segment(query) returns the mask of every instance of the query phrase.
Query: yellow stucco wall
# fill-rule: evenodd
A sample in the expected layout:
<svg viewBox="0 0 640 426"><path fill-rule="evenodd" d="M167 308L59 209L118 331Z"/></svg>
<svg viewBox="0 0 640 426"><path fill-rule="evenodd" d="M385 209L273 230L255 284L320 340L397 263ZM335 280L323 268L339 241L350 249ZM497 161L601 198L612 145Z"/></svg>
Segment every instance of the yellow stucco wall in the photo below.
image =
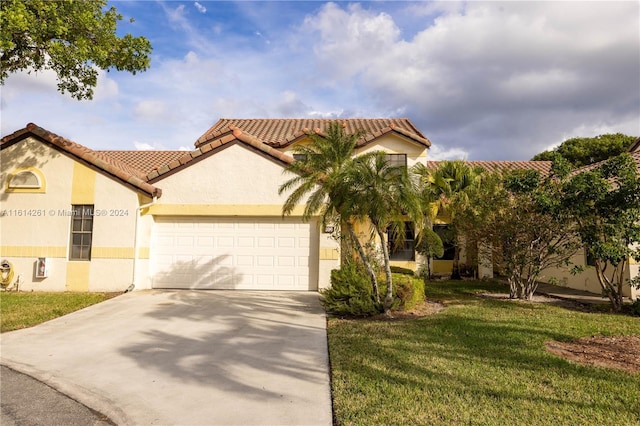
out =
<svg viewBox="0 0 640 426"><path fill-rule="evenodd" d="M384 151L391 154L407 154L407 166L410 167L419 162L424 164L427 160L427 154L428 150L423 146L410 141L409 139L393 134L387 135L355 151L357 155L375 151Z"/></svg>
<svg viewBox="0 0 640 426"><path fill-rule="evenodd" d="M427 158L428 149L421 145L419 145L407 138L396 134L390 134L384 136L369 144L355 151L355 155L376 151L384 151L391 154L407 154L407 161L409 168L418 162L425 163ZM308 138L304 138L299 141L280 150L292 156L296 146L308 144L310 140Z"/></svg>
<svg viewBox="0 0 640 426"><path fill-rule="evenodd" d="M5 213L0 219L0 257L13 262L16 276L22 277L21 290L69 291L86 291L98 288L110 291L124 290L130 284L133 252L133 233L138 196L134 191L65 154L33 138L28 138L0 151L1 170L0 178L0 210ZM95 209L91 261L68 261L69 251L72 204L93 204ZM7 179L20 169L36 170L47 184L40 191L26 192L7 191ZM43 256L49 260L49 276L42 279L35 278L35 260ZM112 260L116 260L120 263L113 269L119 273L110 276L96 270ZM146 246L140 245L140 253L148 258L148 241Z"/></svg>
<svg viewBox="0 0 640 426"><path fill-rule="evenodd" d="M553 282L559 285L598 294L602 294L602 288L598 280L596 270L592 267L586 266L586 258L583 248L578 251L570 258L571 265L581 265L585 267L584 271L573 275L570 270L573 266L557 268L551 268L545 271L540 278L540 282ZM628 265L624 273L625 279L628 280L632 277L637 276L638 272L637 265L632 264ZM627 285L623 289L623 296L634 298L640 296L640 292ZM611 272L611 268L609 268L609 273Z"/></svg>

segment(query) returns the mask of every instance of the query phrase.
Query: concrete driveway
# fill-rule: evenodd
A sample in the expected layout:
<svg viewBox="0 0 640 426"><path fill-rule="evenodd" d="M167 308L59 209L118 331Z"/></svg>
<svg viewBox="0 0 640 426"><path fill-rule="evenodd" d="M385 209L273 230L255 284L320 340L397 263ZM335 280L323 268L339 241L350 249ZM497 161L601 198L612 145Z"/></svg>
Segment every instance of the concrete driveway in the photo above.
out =
<svg viewBox="0 0 640 426"><path fill-rule="evenodd" d="M300 292L181 291L144 291L129 293L35 327L1 334L1 363L35 377L88 406L108 416L118 424L198 425L332 425L332 418L325 316L316 293Z"/></svg>

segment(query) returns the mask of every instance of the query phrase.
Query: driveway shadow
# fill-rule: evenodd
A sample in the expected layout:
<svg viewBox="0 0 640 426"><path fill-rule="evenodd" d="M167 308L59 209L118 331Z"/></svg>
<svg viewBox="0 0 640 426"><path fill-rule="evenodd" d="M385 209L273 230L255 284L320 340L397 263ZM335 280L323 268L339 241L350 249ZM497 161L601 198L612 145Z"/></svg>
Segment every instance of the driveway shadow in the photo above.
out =
<svg viewBox="0 0 640 426"><path fill-rule="evenodd" d="M141 369L149 370L160 376L170 375L176 381L197 383L220 390L258 399L283 397L281 383L293 380L297 382L321 383L327 370L325 320L316 294L284 292L171 291L146 315L154 319L158 328L143 331L144 336L139 343L126 345L118 350L121 354L134 360Z"/></svg>

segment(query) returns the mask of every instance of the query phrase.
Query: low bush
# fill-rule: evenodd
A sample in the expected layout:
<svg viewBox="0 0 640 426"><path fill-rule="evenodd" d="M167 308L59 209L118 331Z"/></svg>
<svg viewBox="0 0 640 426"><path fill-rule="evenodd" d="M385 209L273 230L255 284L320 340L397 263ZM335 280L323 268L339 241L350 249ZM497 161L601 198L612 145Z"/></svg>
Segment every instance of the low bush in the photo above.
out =
<svg viewBox="0 0 640 426"><path fill-rule="evenodd" d="M393 283L395 288L394 295L396 300L394 302L394 308L400 310L409 310L419 304L424 302L425 298L425 288L424 281L421 279L416 277L399 274L393 274Z"/></svg>
<svg viewBox="0 0 640 426"><path fill-rule="evenodd" d="M351 316L364 317L379 314L382 310L382 305L376 303L369 279L362 267L356 264L348 264L331 272L331 287L322 291L324 308L328 313L339 316ZM420 278L414 277L411 270L411 275L400 273L393 273L394 295L394 301L392 305L392 310L409 310L425 300L424 283ZM383 275L379 277L380 296L383 300L386 288Z"/></svg>

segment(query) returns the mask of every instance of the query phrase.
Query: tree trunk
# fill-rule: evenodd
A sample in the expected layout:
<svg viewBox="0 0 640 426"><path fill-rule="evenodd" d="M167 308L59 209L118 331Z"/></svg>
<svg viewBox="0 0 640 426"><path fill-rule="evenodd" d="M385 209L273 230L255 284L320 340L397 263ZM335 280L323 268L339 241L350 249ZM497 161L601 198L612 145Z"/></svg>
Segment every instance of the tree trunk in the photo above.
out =
<svg viewBox="0 0 640 426"><path fill-rule="evenodd" d="M622 295L620 291L617 291L616 287L610 283L606 276L599 260L597 258L595 267L597 274L598 279L602 289L609 299L611 304L612 309L616 312L620 312L622 309Z"/></svg>
<svg viewBox="0 0 640 426"><path fill-rule="evenodd" d="M387 284L386 295L384 301L384 312L387 313L389 312L393 303L393 296L392 277L390 265L390 261L389 252L387 247L387 243L384 237L384 233L376 226L376 231L379 237L383 255L385 269L386 283Z"/></svg>
<svg viewBox="0 0 640 426"><path fill-rule="evenodd" d="M457 240L454 246L454 255L452 272L451 277L452 280L460 280L461 278L459 263L460 254L460 250Z"/></svg>
<svg viewBox="0 0 640 426"><path fill-rule="evenodd" d="M537 288L537 276L531 276L529 277L528 277L525 284L524 285L523 294L523 298L528 301L532 300L534 295Z"/></svg>
<svg viewBox="0 0 640 426"><path fill-rule="evenodd" d="M513 276L509 276L508 281L510 288L510 292L509 296L512 300L513 299L517 298L518 293L517 290L518 286Z"/></svg>
<svg viewBox="0 0 640 426"><path fill-rule="evenodd" d="M375 300L378 305L380 302L379 290L376 275L362 246L350 222L346 222L346 226L348 230L349 234L355 245L359 255L361 259L365 266L368 275L372 284L372 288Z"/></svg>

